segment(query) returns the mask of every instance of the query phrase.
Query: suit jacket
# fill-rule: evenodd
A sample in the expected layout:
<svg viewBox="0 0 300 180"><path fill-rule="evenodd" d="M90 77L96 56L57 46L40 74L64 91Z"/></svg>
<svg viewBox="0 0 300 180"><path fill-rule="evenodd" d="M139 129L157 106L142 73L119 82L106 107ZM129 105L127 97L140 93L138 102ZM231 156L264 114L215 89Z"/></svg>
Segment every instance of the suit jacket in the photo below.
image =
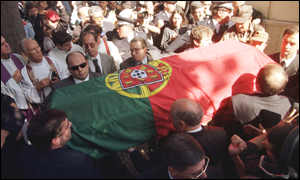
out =
<svg viewBox="0 0 300 180"><path fill-rule="evenodd" d="M116 70L116 65L114 60L113 57L107 55L102 53L99 53L101 61L102 70L101 75L104 75L115 72L117 69ZM90 58L89 60L89 64L92 63Z"/></svg>
<svg viewBox="0 0 300 180"><path fill-rule="evenodd" d="M227 149L230 142L230 136L229 138L224 129L224 128L213 126L203 126L201 131L193 133L188 133L191 135L201 144L205 151L205 154L211 159L211 163L215 165L222 161L226 157L227 153Z"/></svg>
<svg viewBox="0 0 300 180"><path fill-rule="evenodd" d="M125 60L125 61L120 64L120 70L125 69L127 68L136 66L142 64L141 62L137 61L132 57L129 58ZM153 60L151 56L152 55L147 55L147 63L148 63Z"/></svg>
<svg viewBox="0 0 300 180"><path fill-rule="evenodd" d="M53 90L54 90L68 86L76 84L75 83L75 82L72 76L69 76L69 77L60 81L56 83L52 86ZM98 73L93 72L89 72L89 79L96 78L96 77L100 77L101 75Z"/></svg>
<svg viewBox="0 0 300 180"><path fill-rule="evenodd" d="M242 124L246 124L255 120L259 117L261 117L261 122L264 127L268 126L272 126L283 118L290 109L292 105L290 101L287 97L278 95L268 96L253 95L237 94L239 95L232 96L232 103L234 114L237 120ZM277 121L273 123L272 122L272 121Z"/></svg>
<svg viewBox="0 0 300 180"><path fill-rule="evenodd" d="M285 68L285 70L287 73L289 77L296 75L296 74L299 69L299 55L297 54L296 56L289 66ZM279 52L274 54L273 54L268 57L272 58L275 62L280 63L280 54Z"/></svg>

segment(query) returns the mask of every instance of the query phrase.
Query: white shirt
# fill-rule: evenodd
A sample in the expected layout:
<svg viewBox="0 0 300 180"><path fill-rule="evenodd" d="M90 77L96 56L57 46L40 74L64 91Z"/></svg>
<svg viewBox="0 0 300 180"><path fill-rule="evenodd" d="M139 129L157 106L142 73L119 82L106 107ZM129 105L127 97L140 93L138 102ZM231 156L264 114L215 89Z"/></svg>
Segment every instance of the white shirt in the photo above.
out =
<svg viewBox="0 0 300 180"><path fill-rule="evenodd" d="M54 59L58 62L56 62L58 65L62 70L62 79L68 78L71 74L69 71L66 61L66 58L68 54L75 51L79 51L85 54L83 48L76 44L73 44L72 42L72 47L70 51L66 52L57 48L58 47L53 48L48 54L51 60L53 56L53 61Z"/></svg>
<svg viewBox="0 0 300 180"><path fill-rule="evenodd" d="M20 109L28 109L27 101L26 100L23 90L20 85L20 83L18 83L13 79L13 75L17 69L16 65L14 63L11 58L7 59L1 59L1 64L3 64L6 69L11 76L11 78L4 84L1 80L1 92L13 98L19 110ZM15 55L20 59L23 64L25 64L24 61L24 60L20 55L14 54Z"/></svg>
<svg viewBox="0 0 300 180"><path fill-rule="evenodd" d="M87 79L82 80L75 78L73 78L76 85L77 84L90 80L89 79L89 75L85 78Z"/></svg>
<svg viewBox="0 0 300 180"><path fill-rule="evenodd" d="M202 129L202 126L198 127L197 129L193 130L187 131L187 133L194 133L202 131L203 127Z"/></svg>
<svg viewBox="0 0 300 180"><path fill-rule="evenodd" d="M117 70L119 70L120 66L120 65L123 61L121 56L119 52L119 50L115 44L111 41L106 41L107 43L108 48L110 52L110 56L112 56L116 66ZM98 52L103 53L108 55L103 39L101 38L99 47L98 48Z"/></svg>
<svg viewBox="0 0 300 180"><path fill-rule="evenodd" d="M97 62L100 68L101 72L103 72L102 68L101 61L99 53L98 53L96 57L91 57L90 56L88 61L91 72L96 72L95 65L94 67L93 59L97 58L95 59L97 59Z"/></svg>
<svg viewBox="0 0 300 180"><path fill-rule="evenodd" d="M44 100L41 94L39 94L35 87L32 83L27 72L27 70L26 65L21 71L23 78L21 85L22 83L22 88L24 91L25 96L29 102L38 103L42 103ZM30 66L32 67L32 71L34 75L35 78L40 81L46 78L51 78L51 72L52 74L51 67L43 56L43 60L39 63L30 62ZM59 68L57 64L57 60L52 57L49 59L51 59L57 71L60 78L62 78L62 72L60 68ZM46 98L51 92L51 87L45 87L42 92L45 96Z"/></svg>
<svg viewBox="0 0 300 180"><path fill-rule="evenodd" d="M293 61L295 58L297 54L296 52L295 54L292 58L286 59L281 59L281 58L280 56L281 61L284 61L285 63L285 68L289 66Z"/></svg>

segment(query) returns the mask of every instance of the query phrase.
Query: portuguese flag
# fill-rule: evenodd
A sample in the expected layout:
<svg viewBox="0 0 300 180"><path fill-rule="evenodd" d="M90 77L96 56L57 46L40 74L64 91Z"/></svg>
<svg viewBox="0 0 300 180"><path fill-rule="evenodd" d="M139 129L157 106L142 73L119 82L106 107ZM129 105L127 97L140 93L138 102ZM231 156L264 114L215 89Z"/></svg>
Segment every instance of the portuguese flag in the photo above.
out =
<svg viewBox="0 0 300 180"><path fill-rule="evenodd" d="M66 87L57 90L51 98L50 107L62 110L66 112L69 120L73 123L72 128L72 138L68 144L70 147L88 154L95 158L100 158L111 152L125 150L133 146L139 145L152 138L165 136L174 129L169 114L171 105L177 98L189 98L194 100L202 105L204 112L203 122L205 124L211 120L214 114L219 107L221 102L226 98L239 93L252 93L255 91L254 86L254 80L257 73L265 64L274 63L269 57L255 48L236 41L225 41L207 47L190 50L177 55L167 57L153 61L146 65L141 65L133 67L79 84Z"/></svg>

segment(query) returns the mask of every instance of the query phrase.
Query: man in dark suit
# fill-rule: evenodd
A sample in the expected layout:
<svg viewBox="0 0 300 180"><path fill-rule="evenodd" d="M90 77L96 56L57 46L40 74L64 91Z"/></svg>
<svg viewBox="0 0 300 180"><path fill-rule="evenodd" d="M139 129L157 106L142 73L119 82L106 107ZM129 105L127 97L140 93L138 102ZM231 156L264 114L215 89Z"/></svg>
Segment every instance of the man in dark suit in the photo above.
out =
<svg viewBox="0 0 300 180"><path fill-rule="evenodd" d="M298 53L299 47L299 27L297 26L292 26L294 27L289 27L284 31L281 45L281 49L280 52L270 55L271 58L275 61L283 66L290 77L296 74L299 68L299 57Z"/></svg>
<svg viewBox="0 0 300 180"><path fill-rule="evenodd" d="M216 177L221 176L227 177L231 176L232 177L234 169L228 169L228 163L231 163L230 157L227 152L227 148L230 143L230 138L227 134L224 128L213 126L203 126L201 122L203 115L203 111L201 105L194 101L189 99L178 99L171 105L170 117L173 121L173 124L177 132L184 132L189 134L193 136L202 146L205 151L206 155L210 158L210 163L213 167L216 174ZM223 171L224 167L226 167L226 171Z"/></svg>
<svg viewBox="0 0 300 180"><path fill-rule="evenodd" d="M61 179L85 178L92 179L102 178L100 171L102 171L95 166L95 160L86 154L76 150L72 149L65 144L72 138L71 129L72 124L68 119L66 113L62 111L54 109L50 109L41 113L30 121L28 129L28 136L33 145L30 146L24 145L24 147L17 156L18 164L16 169L16 174L20 176L19 178L32 179L48 178L53 179Z"/></svg>
<svg viewBox="0 0 300 180"><path fill-rule="evenodd" d="M150 54L148 54L147 44L146 43L145 39L138 37L137 37L130 41L130 49L132 57L131 57L127 59L122 63L120 65L120 70L125 69L129 67L133 67L142 64L146 64L153 60Z"/></svg>
<svg viewBox="0 0 300 180"><path fill-rule="evenodd" d="M284 32L282 38L281 48L280 52L270 55L271 58L275 61L283 66L289 77L289 82L286 89L283 93L283 94L291 97L298 102L299 102L299 54L299 29L298 25L296 26L288 27Z"/></svg>
<svg viewBox="0 0 300 180"><path fill-rule="evenodd" d="M76 52L71 52L66 58L66 62L69 70L71 74L68 78L64 79L53 85L53 89L61 88L67 86L77 84L82 82L87 81L93 78L102 76L100 74L95 72L91 72L89 69L88 61L82 52L78 51L74 51Z"/></svg>
<svg viewBox="0 0 300 180"><path fill-rule="evenodd" d="M160 151L162 155L163 163L156 165L161 167L145 173L139 178L148 179L193 179L218 178L222 178L222 176L217 176L219 175L211 165L210 158L206 154L201 144L199 144L195 138L189 134L184 133L173 133L161 139L160 143Z"/></svg>
<svg viewBox="0 0 300 180"><path fill-rule="evenodd" d="M88 56L88 61L89 67L92 72L97 72L101 74L102 75L104 75L115 72L117 70L116 67L115 62L112 56L107 55L99 52L100 39L98 38L97 34L94 33L89 31L84 31L81 35L81 41L83 45L85 51Z"/></svg>

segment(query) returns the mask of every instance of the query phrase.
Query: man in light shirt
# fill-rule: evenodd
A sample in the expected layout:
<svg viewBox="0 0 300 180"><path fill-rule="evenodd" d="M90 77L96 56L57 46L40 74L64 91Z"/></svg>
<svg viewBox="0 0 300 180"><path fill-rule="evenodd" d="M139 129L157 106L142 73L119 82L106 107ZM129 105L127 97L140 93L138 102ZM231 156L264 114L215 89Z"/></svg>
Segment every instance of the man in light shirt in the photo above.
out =
<svg viewBox="0 0 300 180"><path fill-rule="evenodd" d="M67 66L66 61L66 57L70 52L79 51L83 53L84 53L83 49L79 45L75 44L72 43L72 36L66 32L64 31L58 31L53 34L53 40L56 46L54 49L53 49L48 53L49 57L52 57L57 60L57 63L63 71L63 74L62 79L69 77L70 73Z"/></svg>
<svg viewBox="0 0 300 180"><path fill-rule="evenodd" d="M22 84L22 87L24 91L25 97L31 102L38 104L42 103L45 99L51 92L51 85L52 85L61 79L63 74L62 70L58 64L57 65L57 60L52 57L50 58L43 55L40 47L36 41L31 39L25 39L21 41L22 49L24 53L28 58L29 62L21 71L24 80Z"/></svg>

